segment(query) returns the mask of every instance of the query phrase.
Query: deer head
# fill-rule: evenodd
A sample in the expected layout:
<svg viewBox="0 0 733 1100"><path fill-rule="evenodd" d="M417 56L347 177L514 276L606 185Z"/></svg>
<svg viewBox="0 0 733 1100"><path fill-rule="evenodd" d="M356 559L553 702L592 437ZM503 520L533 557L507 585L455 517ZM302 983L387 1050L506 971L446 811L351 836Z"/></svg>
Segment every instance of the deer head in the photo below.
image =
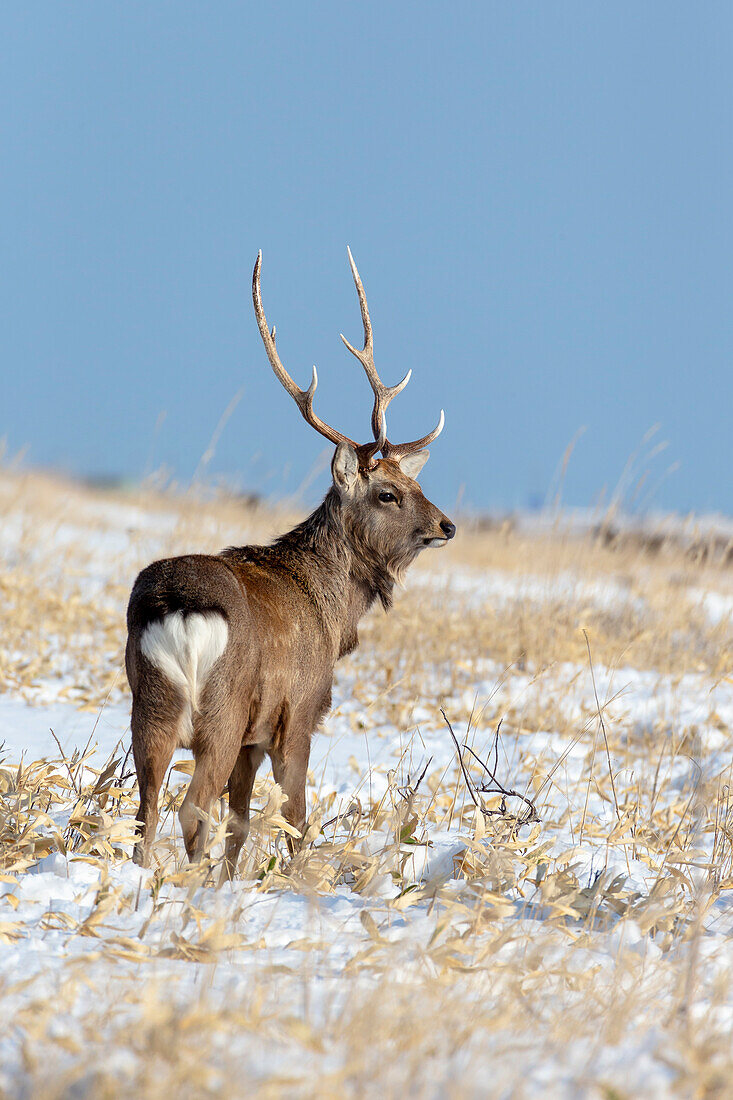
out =
<svg viewBox="0 0 733 1100"><path fill-rule="evenodd" d="M393 398L405 388L411 377L411 370L396 385L388 387L381 382L374 363L372 327L364 288L349 248L348 257L359 300L364 332L364 347L359 351L341 335L343 343L362 365L374 395L371 423L373 440L361 445L324 422L315 412L313 402L318 380L317 369L313 367L312 380L307 390L300 389L282 364L276 348L276 330L269 328L262 305L260 281L262 254L258 254L253 275L253 299L256 319L270 363L276 376L294 400L306 422L337 447L331 466L334 488L341 501L344 525L350 540L364 551L380 556L395 580L421 550L429 546L442 546L455 535L455 525L423 495L416 478L430 455L427 446L437 438L444 426L443 410L435 428L421 439L395 445L387 439L386 410Z"/></svg>

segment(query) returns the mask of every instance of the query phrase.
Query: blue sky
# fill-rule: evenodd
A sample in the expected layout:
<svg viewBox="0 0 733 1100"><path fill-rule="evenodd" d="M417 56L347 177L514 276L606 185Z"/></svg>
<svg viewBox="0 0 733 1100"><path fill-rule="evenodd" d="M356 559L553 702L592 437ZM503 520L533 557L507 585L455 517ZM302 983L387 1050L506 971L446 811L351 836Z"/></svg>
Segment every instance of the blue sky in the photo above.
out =
<svg viewBox="0 0 733 1100"><path fill-rule="evenodd" d="M563 451L582 428L561 487L567 504L591 504L614 489L630 456L642 448L624 485L629 505L733 512L730 410L733 403L732 125L733 7L715 3L429 3L175 3L44 3L4 5L1 14L0 429L11 453L28 444L27 463L87 474L142 475L164 464L184 483L193 473L226 406L243 387L208 470L268 495L293 491L311 472L325 449L271 374L254 321L250 293L251 266L262 247L264 304L286 366L302 386L319 365L319 412L350 435L368 437L369 387L337 336L360 340L360 317L345 255L349 243L364 279L374 324L376 360L384 381L394 382L411 366L414 379L392 407L390 436L409 438L429 430L444 406L447 425L420 480L447 511L459 499L477 509L524 506L554 492ZM327 483L321 472L306 493L313 500Z"/></svg>

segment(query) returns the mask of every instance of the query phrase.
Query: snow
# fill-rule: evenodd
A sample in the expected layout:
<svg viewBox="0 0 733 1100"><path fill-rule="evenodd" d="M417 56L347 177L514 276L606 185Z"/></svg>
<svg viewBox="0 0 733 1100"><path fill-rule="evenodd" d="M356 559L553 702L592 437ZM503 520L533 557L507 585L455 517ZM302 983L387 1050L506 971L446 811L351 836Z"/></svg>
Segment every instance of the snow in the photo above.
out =
<svg viewBox="0 0 733 1100"><path fill-rule="evenodd" d="M187 878L174 813L162 815L160 877L131 863L131 817L126 813L105 822L112 857L66 847L32 860L27 871L0 878L0 988L4 1017L17 1023L0 1034L0 1092L21 1096L71 1072L81 1095L116 1075L126 1092L150 1054L129 1038L149 1012L160 1028L194 1007L224 1013L209 1042L225 1044L206 1064L206 1089L230 1088L232 1066L246 1067L235 1095L267 1084L276 1064L278 1080L337 1080L349 1058L361 1059L363 1093L440 1095L459 1081L467 1093L576 1095L600 1083L609 1095L664 1096L676 1091L680 1069L667 1056L669 1033L661 1018L679 970L693 966L688 939L674 940L672 895L660 895L654 920L645 907L665 869L655 847L621 829L630 805L614 806L595 691L614 739L614 780L626 803L636 791L637 825L653 804L673 816L705 782L707 791L731 782L733 683L705 672L666 675L655 670L595 665L595 689L587 665L561 661L546 669L507 670L489 657L472 657L471 691L441 696L439 677L429 675L399 724L382 693L366 680L359 652L337 670L333 709L313 743L309 787L311 802L333 820L357 805L385 805L385 819L359 838L348 867L326 887L307 877L344 855L343 840L357 814L323 830L321 858L286 876L282 844L270 889L246 876L219 890ZM80 710L61 692L64 677L37 682L30 701L18 691L0 695L0 761L7 777L21 764L50 760L60 776L76 751L89 750L77 783L129 749L129 699L113 698L96 711ZM589 579L564 569L549 577L449 565L414 573L406 595L469 607L585 603L608 611L630 605L642 616L648 607L643 595L615 577ZM476 700L507 716L496 756L498 775L535 799L541 821L500 842L470 805L440 708L464 717ZM723 979L733 972L733 909L725 890L701 906L691 1010L697 1020L724 1032L733 1020L733 994ZM90 513L98 535L84 541L91 597L132 544L153 556L175 529L176 518L106 503ZM446 1022L418 1062L362 1047L359 1035L381 1001L399 1022L403 995ZM538 998L536 1013L600 1013L619 996L628 1000L617 1035L610 1026L590 1045L586 1035L551 1043L543 1022L529 1028L522 1006ZM60 1005L45 1029L46 1067L30 1071L21 1039L31 1009L46 1001ZM401 792L427 765L415 835L395 839L394 813L402 812ZM28 562L23 508L3 522L0 556L6 563ZM667 851L683 877L687 860L701 892L706 879L694 869L713 859L711 833L699 833L685 852ZM684 597L717 624L731 615L733 596L691 585ZM53 523L41 536L72 557L80 527ZM521 717L537 710L550 698L563 728L525 729ZM426 808L440 787L461 792L455 810L430 819ZM67 829L71 806L37 806L49 834ZM468 741L482 760L491 760L495 730L482 724ZM456 1046L459 1011L487 1018ZM269 782L263 780L254 821L266 822ZM516 1005L514 1020L492 1016L493 1002ZM79 1077L79 1036L89 1075ZM479 871L473 876L460 866L474 859ZM170 785L185 781L184 773L171 773ZM91 1020L100 1043L88 1039Z"/></svg>
<svg viewBox="0 0 733 1100"><path fill-rule="evenodd" d="M88 743L106 758L118 742L129 736L129 704L107 705L98 715L78 710L67 703L33 705L10 695L0 695L0 759L14 765L23 760L58 759L58 746L52 734L55 734L64 752L70 756L75 748L83 749Z"/></svg>

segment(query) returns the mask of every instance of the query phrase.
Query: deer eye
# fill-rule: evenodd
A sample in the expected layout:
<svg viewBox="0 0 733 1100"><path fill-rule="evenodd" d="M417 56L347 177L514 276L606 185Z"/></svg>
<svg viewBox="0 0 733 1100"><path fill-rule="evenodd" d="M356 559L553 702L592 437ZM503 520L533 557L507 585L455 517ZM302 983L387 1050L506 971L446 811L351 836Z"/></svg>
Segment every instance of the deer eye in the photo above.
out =
<svg viewBox="0 0 733 1100"><path fill-rule="evenodd" d="M397 500L396 496L392 493L385 490L380 492L378 498L380 502L387 503L396 502Z"/></svg>

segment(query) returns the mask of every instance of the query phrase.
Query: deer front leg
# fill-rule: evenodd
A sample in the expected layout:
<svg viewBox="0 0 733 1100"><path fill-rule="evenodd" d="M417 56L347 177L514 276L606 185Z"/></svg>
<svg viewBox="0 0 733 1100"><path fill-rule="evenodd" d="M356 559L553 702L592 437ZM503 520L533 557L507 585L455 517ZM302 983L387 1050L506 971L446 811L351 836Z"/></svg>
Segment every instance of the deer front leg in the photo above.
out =
<svg viewBox="0 0 733 1100"><path fill-rule="evenodd" d="M289 730L287 741L284 745L272 746L269 751L275 782L279 784L287 798L283 808L283 815L287 822L304 834L306 821L306 804L305 791L310 748L310 733L302 733L296 737L291 735ZM287 842L291 856L300 848L300 841L288 835Z"/></svg>

